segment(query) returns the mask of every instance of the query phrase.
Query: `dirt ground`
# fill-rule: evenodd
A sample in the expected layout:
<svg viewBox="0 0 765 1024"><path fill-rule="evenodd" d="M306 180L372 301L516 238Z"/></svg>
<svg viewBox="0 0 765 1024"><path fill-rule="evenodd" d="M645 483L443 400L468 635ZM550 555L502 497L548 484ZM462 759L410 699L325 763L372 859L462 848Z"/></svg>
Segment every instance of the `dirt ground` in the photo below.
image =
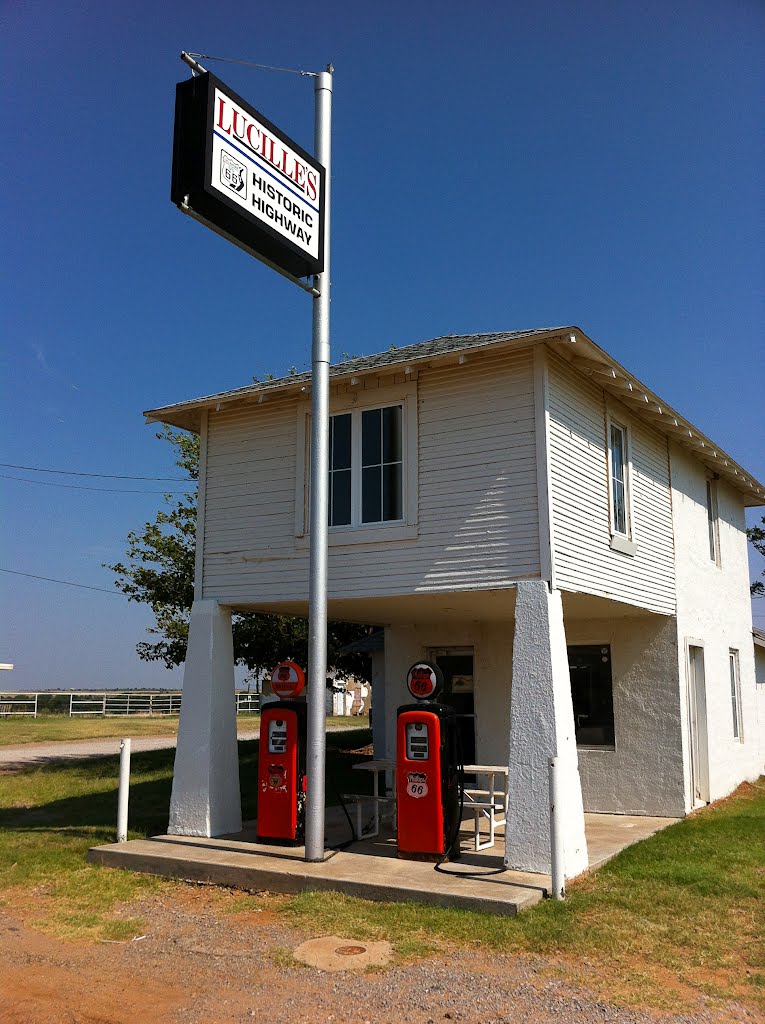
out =
<svg viewBox="0 0 765 1024"><path fill-rule="evenodd" d="M292 961L292 950L313 935L290 927L282 916L268 909L228 912L224 902L236 895L189 885L123 907L124 916L142 918L145 936L136 941L118 942L61 940L31 927L26 909L10 899L0 911L0 1021L4 1024L259 1024L443 1024L452 1020L467 1024L570 1024L647 1024L658 1021L669 1024L738 1022L752 1024L760 1019L736 1005L723 1010L700 1006L694 1014L664 1016L612 1006L587 993L587 965L555 963L546 958L447 952L411 963L361 971L325 972Z"/></svg>

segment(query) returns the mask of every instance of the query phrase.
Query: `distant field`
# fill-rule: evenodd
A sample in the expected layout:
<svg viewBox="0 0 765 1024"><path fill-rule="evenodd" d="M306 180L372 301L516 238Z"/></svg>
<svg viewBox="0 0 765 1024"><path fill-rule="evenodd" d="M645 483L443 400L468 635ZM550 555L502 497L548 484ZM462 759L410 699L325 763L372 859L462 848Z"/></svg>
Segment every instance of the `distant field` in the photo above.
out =
<svg viewBox="0 0 765 1024"><path fill-rule="evenodd" d="M131 737L173 735L177 732L178 716L157 717L139 716L102 718L80 717L71 718L67 715L47 714L37 718L17 717L0 718L0 747L59 741L130 736ZM368 716L354 717L331 717L327 719L328 725L361 728L369 727ZM259 726L259 715L243 715L238 718L238 733L256 730Z"/></svg>

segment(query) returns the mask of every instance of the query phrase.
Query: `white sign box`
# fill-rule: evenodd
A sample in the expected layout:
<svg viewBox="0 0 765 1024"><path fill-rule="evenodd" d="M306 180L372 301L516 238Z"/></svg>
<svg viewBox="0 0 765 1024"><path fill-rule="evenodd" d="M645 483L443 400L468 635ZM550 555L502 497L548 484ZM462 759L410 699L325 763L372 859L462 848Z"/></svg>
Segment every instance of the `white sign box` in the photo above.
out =
<svg viewBox="0 0 765 1024"><path fill-rule="evenodd" d="M324 169L301 147L210 73L180 83L176 90L176 110L171 200L178 205L187 204L195 214L296 276L319 273L323 267Z"/></svg>

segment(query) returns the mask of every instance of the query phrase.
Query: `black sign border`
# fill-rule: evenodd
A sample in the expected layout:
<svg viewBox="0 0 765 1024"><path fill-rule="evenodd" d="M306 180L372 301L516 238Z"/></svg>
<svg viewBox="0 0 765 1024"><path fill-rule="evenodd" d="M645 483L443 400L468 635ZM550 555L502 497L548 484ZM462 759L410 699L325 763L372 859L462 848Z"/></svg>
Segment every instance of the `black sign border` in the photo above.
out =
<svg viewBox="0 0 765 1024"><path fill-rule="evenodd" d="M195 213L288 272L299 277L320 273L323 268L324 245L326 170L312 155L282 131L268 118L210 72L176 84L176 96L171 199L180 208L188 195L188 204ZM320 176L319 226L319 259L313 259L302 249L270 227L267 222L249 218L237 203L210 185L212 170L212 140L215 123L215 92L217 88L263 126L274 137L289 147Z"/></svg>

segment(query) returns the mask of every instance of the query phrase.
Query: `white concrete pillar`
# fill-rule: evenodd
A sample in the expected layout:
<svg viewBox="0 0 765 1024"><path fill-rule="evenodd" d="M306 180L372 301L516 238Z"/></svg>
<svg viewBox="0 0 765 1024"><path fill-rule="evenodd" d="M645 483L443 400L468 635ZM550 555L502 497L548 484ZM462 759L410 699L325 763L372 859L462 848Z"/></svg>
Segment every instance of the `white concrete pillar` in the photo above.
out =
<svg viewBox="0 0 765 1024"><path fill-rule="evenodd" d="M579 774L561 595L559 591L550 592L544 580L518 582L516 599L511 707L509 774L509 804L506 829L505 863L509 868L550 874L551 864L549 794L549 759L556 756L561 764L562 814L560 821L563 846L565 878L572 878L588 867L581 785Z"/></svg>
<svg viewBox="0 0 765 1024"><path fill-rule="evenodd" d="M169 834L211 837L240 831L242 825L238 762L233 644L231 610L220 606L215 599L195 600L192 606L170 809Z"/></svg>

